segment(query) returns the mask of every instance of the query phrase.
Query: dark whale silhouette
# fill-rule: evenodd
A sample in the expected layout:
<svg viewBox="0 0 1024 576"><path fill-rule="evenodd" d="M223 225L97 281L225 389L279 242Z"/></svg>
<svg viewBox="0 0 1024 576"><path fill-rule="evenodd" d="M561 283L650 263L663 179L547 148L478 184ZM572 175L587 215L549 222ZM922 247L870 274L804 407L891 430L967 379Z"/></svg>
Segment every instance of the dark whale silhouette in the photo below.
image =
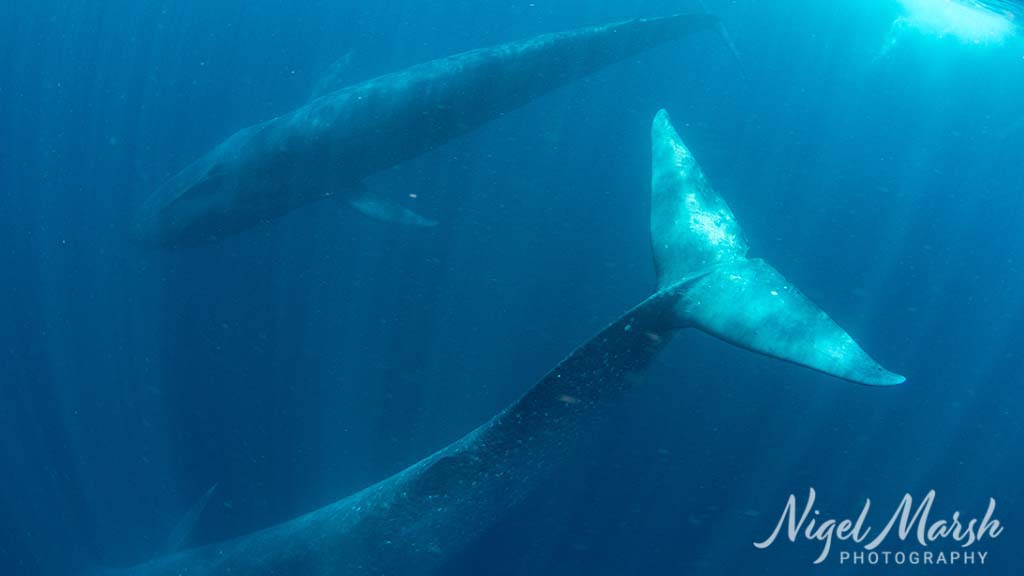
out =
<svg viewBox="0 0 1024 576"><path fill-rule="evenodd" d="M384 220L428 226L434 222L400 206L386 194L368 191L361 185L363 178L424 153L554 89L639 52L699 30L717 27L717 19L708 15L679 15L659 18L642 19L551 34L438 59L322 95L290 113L241 130L173 177L146 201L137 215L136 230L143 239L156 244L168 245L216 239L278 217L298 207L325 198L340 199L368 215Z"/></svg>

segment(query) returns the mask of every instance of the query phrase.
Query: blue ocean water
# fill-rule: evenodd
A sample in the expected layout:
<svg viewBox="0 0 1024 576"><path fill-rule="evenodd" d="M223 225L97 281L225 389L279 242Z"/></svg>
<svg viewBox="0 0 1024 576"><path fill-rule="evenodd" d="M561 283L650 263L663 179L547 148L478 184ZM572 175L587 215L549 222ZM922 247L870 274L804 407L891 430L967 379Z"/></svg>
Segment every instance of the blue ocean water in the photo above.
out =
<svg viewBox="0 0 1024 576"><path fill-rule="evenodd" d="M387 226L323 202L216 244L160 251L140 247L127 232L135 210L158 185L236 130L300 106L331 66L353 82L452 53L553 31L637 17L703 10L698 2L282 2L12 1L0 9L0 358L0 574L78 574L97 567L130 565L156 556L181 515L212 484L218 488L190 541L202 544L240 535L311 510L377 481L461 436L515 399L565 355L655 288L648 233L651 117L663 106L743 225L756 255L769 260L908 384L884 390L861 387L737 349L696 332L680 334L652 371L554 477L448 564L444 574L590 574L1019 573L1022 466L1020 460L1024 238L1021 234L1024 46L1012 28L1001 38L935 25L917 2L707 1L738 47L740 63L715 34L700 34L647 52L552 93L430 153L372 178L372 187L416 195L417 208L441 222L429 230ZM904 495L937 491L934 515L981 516L992 497L1005 533L974 548L989 553L984 566L841 566L838 543L824 567L812 565L821 543L780 541L761 551L752 545L772 532L790 493L803 500L812 486L823 516L855 517L870 497L879 530Z"/></svg>

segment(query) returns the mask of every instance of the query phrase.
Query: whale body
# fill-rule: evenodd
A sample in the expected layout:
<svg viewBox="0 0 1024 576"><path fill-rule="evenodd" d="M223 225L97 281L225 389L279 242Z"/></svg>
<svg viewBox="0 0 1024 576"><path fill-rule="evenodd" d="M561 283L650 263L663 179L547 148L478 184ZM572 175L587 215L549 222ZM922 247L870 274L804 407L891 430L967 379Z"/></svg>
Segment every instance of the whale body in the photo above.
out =
<svg viewBox="0 0 1024 576"><path fill-rule="evenodd" d="M428 226L434 222L403 207L385 193L367 191L361 183L365 177L406 161L469 131L556 88L630 56L692 32L715 27L718 21L710 15L679 15L666 17L641 19L550 34L435 60L322 95L289 113L239 131L165 183L141 206L134 226L141 239L160 245L202 242L238 232L312 202L333 197L342 200L363 213L382 220Z"/></svg>
<svg viewBox="0 0 1024 576"><path fill-rule="evenodd" d="M111 572L123 576L258 576L298 574L318 576L407 575L430 574L500 518L502 514L548 477L555 464L574 449L581 435L636 382L677 331L691 326L743 347L864 385L887 386L902 383L904 378L881 367L858 346L849 335L765 261L746 258L747 244L729 207L715 191L662 110L655 119L652 131L651 237L658 279L658 290L570 354L518 400L468 435L391 477L321 509L252 534L159 558L138 566Z"/></svg>

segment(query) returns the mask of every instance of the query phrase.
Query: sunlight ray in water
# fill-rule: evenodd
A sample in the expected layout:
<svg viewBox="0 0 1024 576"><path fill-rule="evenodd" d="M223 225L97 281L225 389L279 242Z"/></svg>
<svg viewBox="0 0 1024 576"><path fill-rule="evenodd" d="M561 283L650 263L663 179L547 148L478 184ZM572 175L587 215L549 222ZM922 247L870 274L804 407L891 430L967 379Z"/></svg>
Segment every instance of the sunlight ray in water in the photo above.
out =
<svg viewBox="0 0 1024 576"><path fill-rule="evenodd" d="M906 11L906 15L897 20L897 26L913 28L923 32L943 37L953 37L965 43L974 44L999 44L1015 32L1013 11L999 9L970 0L900 0Z"/></svg>

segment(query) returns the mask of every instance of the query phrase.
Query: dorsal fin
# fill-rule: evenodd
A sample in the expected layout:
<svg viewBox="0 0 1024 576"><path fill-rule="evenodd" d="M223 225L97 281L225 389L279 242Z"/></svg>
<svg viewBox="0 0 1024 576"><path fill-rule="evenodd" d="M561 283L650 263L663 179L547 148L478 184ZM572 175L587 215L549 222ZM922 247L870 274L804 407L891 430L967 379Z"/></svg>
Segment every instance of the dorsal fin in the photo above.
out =
<svg viewBox="0 0 1024 576"><path fill-rule="evenodd" d="M380 73L379 67L365 58L358 57L354 50L349 50L331 64L322 74L313 87L310 96L311 101L325 95L360 83L376 76Z"/></svg>
<svg viewBox="0 0 1024 576"><path fill-rule="evenodd" d="M737 222L725 201L714 191L696 161L672 126L667 113L662 110L656 116L652 130L652 189L651 232L660 291L675 293L678 297L674 310L674 320L677 326L694 326L721 339L750 350L792 362L858 383L873 385L901 384L905 378L886 370L863 351L853 338L763 259L747 259L748 246Z"/></svg>

